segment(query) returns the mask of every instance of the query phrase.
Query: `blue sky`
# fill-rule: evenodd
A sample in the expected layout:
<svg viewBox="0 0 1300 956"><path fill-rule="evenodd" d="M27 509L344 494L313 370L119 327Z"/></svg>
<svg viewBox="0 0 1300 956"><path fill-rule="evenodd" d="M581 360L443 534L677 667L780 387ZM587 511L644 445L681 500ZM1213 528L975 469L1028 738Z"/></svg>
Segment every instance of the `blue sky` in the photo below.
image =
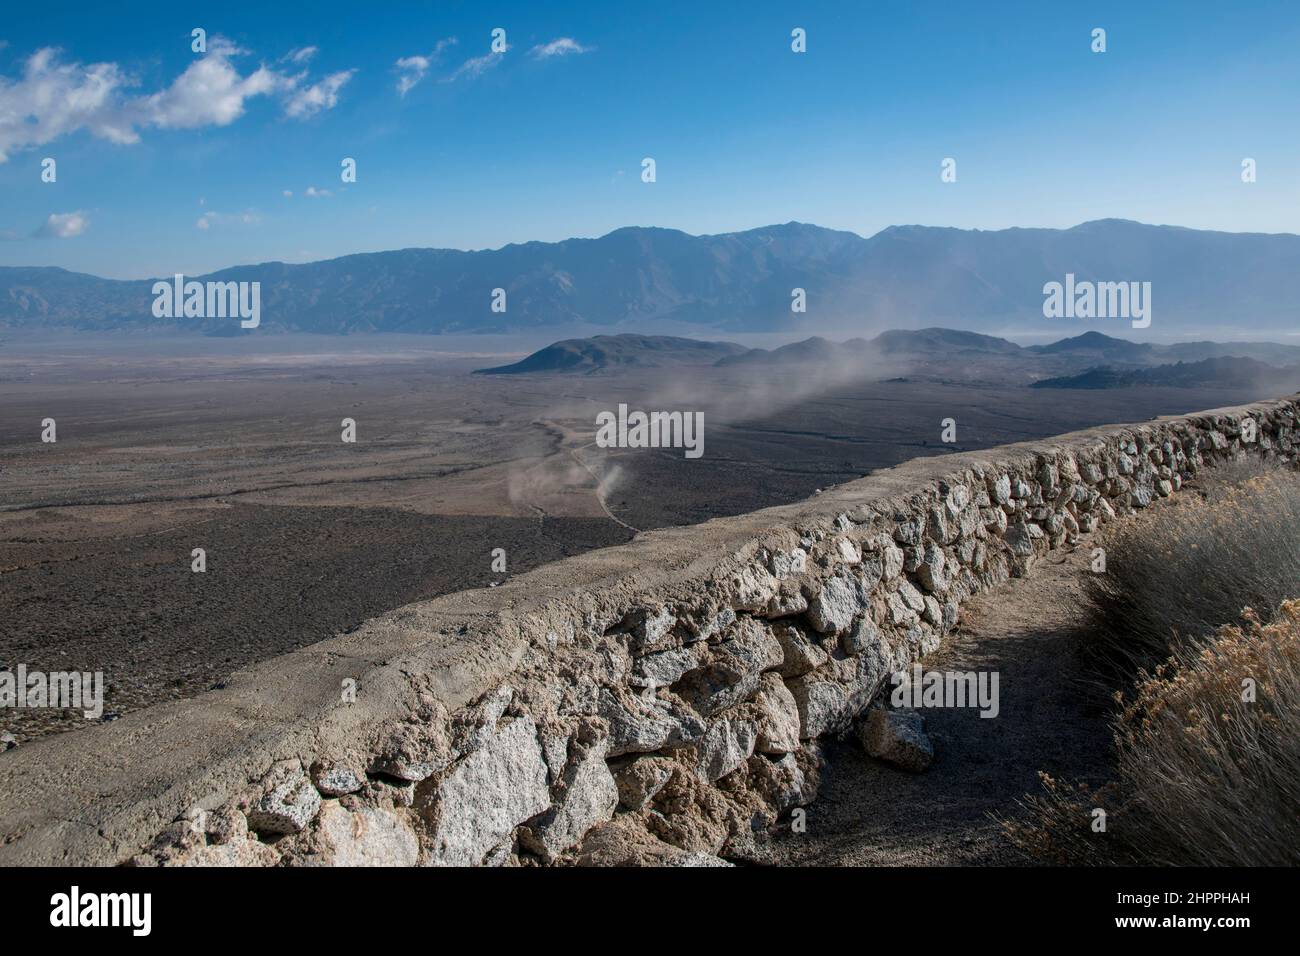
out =
<svg viewBox="0 0 1300 956"><path fill-rule="evenodd" d="M1266 1L1245 7L1211 2L1034 3L400 3L388 14L362 3L10 4L0 30L0 265L56 265L116 278L196 273L245 262L300 261L410 246L478 248L604 233L630 223L721 233L795 219L869 235L890 224L915 223L989 229L1019 225L1065 227L1105 216L1233 231L1295 232L1300 218L1300 3ZM657 162L657 183L641 183L640 162L647 155ZM190 51L194 26L209 33L205 57ZM790 30L807 29L807 53L790 51ZM940 162L957 159L957 183L940 183ZM357 183L339 181L344 156L357 160ZM1241 183L1242 158L1257 160L1258 182ZM1106 28L1107 52L1090 52L1092 28ZM41 160L57 160L57 183L41 182ZM505 29L508 51L493 56L491 31Z"/></svg>

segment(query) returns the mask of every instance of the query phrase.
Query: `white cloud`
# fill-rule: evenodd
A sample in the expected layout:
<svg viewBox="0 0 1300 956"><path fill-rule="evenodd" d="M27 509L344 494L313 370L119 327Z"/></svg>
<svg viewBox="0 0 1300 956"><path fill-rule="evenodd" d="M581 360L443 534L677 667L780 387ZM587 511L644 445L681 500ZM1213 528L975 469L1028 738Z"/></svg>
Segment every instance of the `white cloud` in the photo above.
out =
<svg viewBox="0 0 1300 956"><path fill-rule="evenodd" d="M241 213L227 214L209 210L203 214L195 221L195 227L202 231L207 231L214 225L234 224L255 225L261 221L261 217L255 210L247 210Z"/></svg>
<svg viewBox="0 0 1300 956"><path fill-rule="evenodd" d="M596 48L584 46L573 38L561 37L547 43L535 46L529 51L531 56L536 59L545 59L553 57L580 54L591 52Z"/></svg>
<svg viewBox="0 0 1300 956"><path fill-rule="evenodd" d="M246 100L272 93L283 87L285 79L263 66L246 77L240 75L221 48L213 46L208 55L193 62L167 89L135 101L128 108L140 125L150 125L165 129L191 129L209 125L227 126L244 114Z"/></svg>
<svg viewBox="0 0 1300 956"><path fill-rule="evenodd" d="M397 88L398 96L405 96L407 92L419 83L427 73L431 63L428 57L416 55L401 58L396 61L395 66L399 73Z"/></svg>
<svg viewBox="0 0 1300 956"><path fill-rule="evenodd" d="M325 198L333 195L331 191L327 189L318 189L314 186L310 186L304 191L304 195L311 198Z"/></svg>
<svg viewBox="0 0 1300 956"><path fill-rule="evenodd" d="M282 195L286 198L292 198L294 194L291 190L286 189L282 191Z"/></svg>
<svg viewBox="0 0 1300 956"><path fill-rule="evenodd" d="M77 129L87 128L96 136L119 144L134 143L138 138L129 119L121 110L119 90L128 84L127 78L114 63L101 63L86 65L57 63L57 51L47 48L36 52L25 61L21 78L15 81L0 76L0 162L7 160L10 151L43 145Z"/></svg>
<svg viewBox="0 0 1300 956"><path fill-rule="evenodd" d="M287 115L300 120L337 105L339 89L351 78L352 70L333 73L315 84L306 83L306 71L293 76L263 65L245 75L231 60L246 53L224 38L213 36L209 41L207 54L195 60L165 88L146 95L128 95L137 82L114 63L64 63L55 48L41 48L23 62L21 75L16 79L0 76L0 162L5 162L13 151L41 146L80 130L117 144L138 143L141 128L182 129L230 125L244 114L248 101L263 96L278 96Z"/></svg>
<svg viewBox="0 0 1300 956"><path fill-rule="evenodd" d="M306 118L314 115L322 110L332 109L338 103L338 92L351 78L356 70L346 70L331 74L315 84L294 90L285 103L285 113L292 118Z"/></svg>
<svg viewBox="0 0 1300 956"><path fill-rule="evenodd" d="M290 51L283 59L299 65L310 61L319 52L317 46L307 46Z"/></svg>
<svg viewBox="0 0 1300 956"><path fill-rule="evenodd" d="M415 55L399 58L394 65L398 75L396 87L398 94L402 97L423 80L433 63L440 58L444 51L458 42L456 37L449 37L438 40L432 52L427 55Z"/></svg>
<svg viewBox="0 0 1300 956"><path fill-rule="evenodd" d="M33 235L38 238L49 238L66 239L82 235L90 225L89 220L82 211L65 213L51 213L46 221Z"/></svg>
<svg viewBox="0 0 1300 956"><path fill-rule="evenodd" d="M500 53L490 53L467 60L450 75L443 82L452 82L462 77L474 78L482 74L499 63L503 59L504 51Z"/></svg>

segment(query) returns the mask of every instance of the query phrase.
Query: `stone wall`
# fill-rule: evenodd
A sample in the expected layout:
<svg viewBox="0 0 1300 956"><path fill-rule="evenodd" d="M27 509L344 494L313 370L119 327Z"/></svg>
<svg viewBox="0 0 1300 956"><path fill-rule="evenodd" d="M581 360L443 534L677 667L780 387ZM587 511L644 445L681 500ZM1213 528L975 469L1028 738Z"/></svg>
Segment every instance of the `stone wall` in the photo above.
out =
<svg viewBox="0 0 1300 956"><path fill-rule="evenodd" d="M634 542L543 567L495 589L462 593L402 608L328 641L240 672L226 688L0 755L0 863L251 865L701 864L748 853L756 835L816 794L823 738L846 731L877 698L892 672L936 649L968 597L1030 571L1043 553L1084 538L1107 521L1175 493L1204 466L1241 456L1295 460L1298 403L1291 399L1140 424L1092 429L1048 441L917 460L834 488L799 504L639 536ZM340 692L355 681L355 701Z"/></svg>

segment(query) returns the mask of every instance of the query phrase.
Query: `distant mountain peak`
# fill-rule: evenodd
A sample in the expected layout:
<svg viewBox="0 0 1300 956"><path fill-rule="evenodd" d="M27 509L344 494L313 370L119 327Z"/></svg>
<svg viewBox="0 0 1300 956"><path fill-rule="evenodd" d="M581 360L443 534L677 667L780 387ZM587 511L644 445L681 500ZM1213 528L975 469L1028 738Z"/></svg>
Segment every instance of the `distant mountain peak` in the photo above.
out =
<svg viewBox="0 0 1300 956"><path fill-rule="evenodd" d="M656 368L694 365L707 367L724 357L745 352L745 348L734 343L708 341L672 336L656 336L625 333L613 335L598 335L583 339L568 339L551 344L512 364L476 370L475 374L574 373L591 373L614 368Z"/></svg>
<svg viewBox="0 0 1300 956"><path fill-rule="evenodd" d="M1099 281L1151 281L1154 296L1153 329L1173 335L1235 323L1254 332L1294 327L1293 275L1300 274L1300 235L1226 234L1104 218L1068 229L1017 228L986 231L912 225L889 227L869 238L795 221L704 237L665 227L623 227L598 238L514 244L491 250L412 249L351 255L315 263L238 265L215 275L261 282L261 335L283 330L334 333L382 331L434 333L501 332L581 325L651 331L694 328L718 338L726 330L781 333L813 321L826 328L896 317L899 324L970 331L1043 329L1043 285L1072 273ZM0 328L66 327L96 329L180 328L219 333L219 319L155 319L149 280L118 281L56 270L0 267ZM797 288L807 292L808 314L791 312L791 294ZM508 308L494 312L489 304L495 288L507 290Z"/></svg>

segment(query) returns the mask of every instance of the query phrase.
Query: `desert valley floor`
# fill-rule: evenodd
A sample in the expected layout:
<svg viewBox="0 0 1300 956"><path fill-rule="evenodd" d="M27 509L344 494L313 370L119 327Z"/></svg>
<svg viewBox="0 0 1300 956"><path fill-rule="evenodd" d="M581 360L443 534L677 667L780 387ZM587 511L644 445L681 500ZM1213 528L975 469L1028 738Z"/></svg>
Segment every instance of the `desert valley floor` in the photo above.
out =
<svg viewBox="0 0 1300 956"><path fill-rule="evenodd" d="M206 338L192 344L24 348L10 341L0 348L0 666L106 672L106 716L212 688L240 667L320 640L402 604L465 588L485 587L542 563L628 540L635 531L697 522L790 501L906 459L1048 436L1087 426L1230 405L1263 397L1246 389L1124 388L1093 391L1038 390L986 381L820 379L803 371L726 369L704 378L687 370L623 369L618 374L475 376L472 371L519 355L446 352L435 339L283 337L270 352ZM634 408L704 410L705 456L688 461L678 449L599 449L593 442L595 414L624 402ZM7 712L5 729L21 741L84 724L80 717L55 710ZM941 442L941 420L956 420L957 442ZM41 442L42 420L57 422L57 443ZM206 573L190 571L195 547L206 551ZM356 421L356 443L340 440L345 417ZM507 571L493 571L493 550L505 549Z"/></svg>

